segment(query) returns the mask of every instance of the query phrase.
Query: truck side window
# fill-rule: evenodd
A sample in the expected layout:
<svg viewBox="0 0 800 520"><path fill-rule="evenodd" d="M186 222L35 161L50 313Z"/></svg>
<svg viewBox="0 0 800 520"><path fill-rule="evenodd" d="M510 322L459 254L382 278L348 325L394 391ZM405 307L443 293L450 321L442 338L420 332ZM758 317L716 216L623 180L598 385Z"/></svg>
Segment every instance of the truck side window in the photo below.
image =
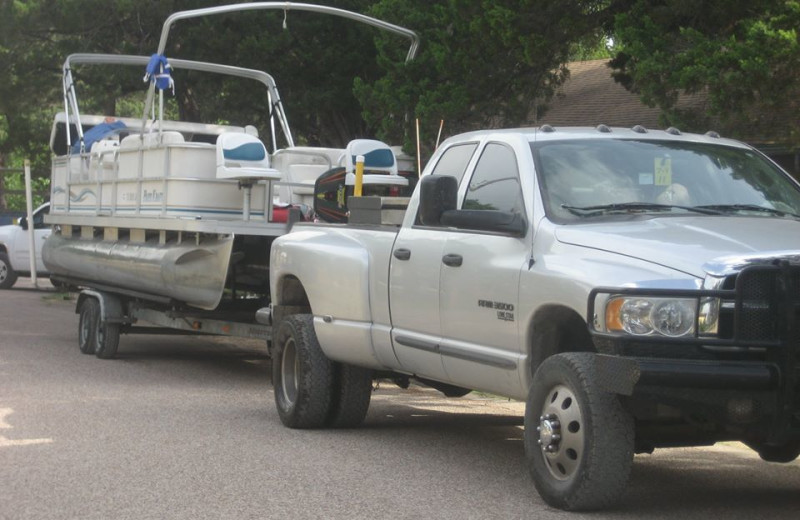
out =
<svg viewBox="0 0 800 520"><path fill-rule="evenodd" d="M516 158L513 150L505 145L497 143L489 143L485 148L477 164L462 205L462 209L475 210L494 210L507 211L515 213L524 213L524 206L523 197Z"/></svg>
<svg viewBox="0 0 800 520"><path fill-rule="evenodd" d="M448 149L444 152L434 168L433 174L454 176L460 184L466 170L467 166L477 147L477 143L466 143L453 146Z"/></svg>

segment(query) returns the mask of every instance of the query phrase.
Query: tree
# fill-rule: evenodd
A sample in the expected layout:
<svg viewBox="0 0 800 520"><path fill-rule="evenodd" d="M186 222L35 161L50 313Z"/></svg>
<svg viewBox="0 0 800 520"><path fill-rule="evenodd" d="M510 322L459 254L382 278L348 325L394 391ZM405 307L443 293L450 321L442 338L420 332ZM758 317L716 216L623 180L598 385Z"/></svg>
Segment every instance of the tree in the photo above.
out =
<svg viewBox="0 0 800 520"><path fill-rule="evenodd" d="M800 46L797 29L800 25L800 3L795 1L755 0L748 2L695 2L688 0L631 0L615 2L615 8L619 13L614 20L613 29L619 52L612 63L616 79L628 89L640 94L643 101L651 106L658 106L665 111L666 122L690 130L706 130L712 118L726 134L742 138L766 133L785 142L800 144L796 121L800 118L800 105L797 100L800 93ZM681 112L675 106L682 95L702 93L708 96L709 110L703 114ZM789 128L777 122L775 116L787 118L795 123Z"/></svg>
<svg viewBox="0 0 800 520"><path fill-rule="evenodd" d="M364 107L365 119L377 128L381 137L391 141L410 140L414 118L420 118L427 128L435 127L443 118L449 134L484 127L515 126L529 121L532 114L540 110L567 76L566 63L574 48L573 44L595 31L607 2L571 0L434 0L422 3L411 0L379 0L370 11L377 16L418 31L422 39L420 54L414 62L404 66L403 60L405 49L383 37L379 43L380 63L387 73L373 83L356 80L356 92Z"/></svg>

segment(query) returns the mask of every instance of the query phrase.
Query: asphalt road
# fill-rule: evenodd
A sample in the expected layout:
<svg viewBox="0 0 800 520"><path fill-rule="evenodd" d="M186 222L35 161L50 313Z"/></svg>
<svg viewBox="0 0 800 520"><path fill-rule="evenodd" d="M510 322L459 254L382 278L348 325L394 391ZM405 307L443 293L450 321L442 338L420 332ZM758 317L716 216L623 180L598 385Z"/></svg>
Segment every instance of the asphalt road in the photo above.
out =
<svg viewBox="0 0 800 520"><path fill-rule="evenodd" d="M628 492L617 509L590 515L569 514L547 507L536 494L522 462L522 404L487 398L445 399L433 391L419 388L403 391L383 383L377 390L364 427L342 431L293 431L282 427L274 409L265 348L258 342L165 336L122 336L119 360L105 361L78 353L75 303L58 299L53 292L34 291L26 279L16 289L0 292L0 519L298 519L302 518L393 519L638 518L669 519L798 518L800 511L800 462L770 465L737 444L704 448L661 450L636 457Z"/></svg>

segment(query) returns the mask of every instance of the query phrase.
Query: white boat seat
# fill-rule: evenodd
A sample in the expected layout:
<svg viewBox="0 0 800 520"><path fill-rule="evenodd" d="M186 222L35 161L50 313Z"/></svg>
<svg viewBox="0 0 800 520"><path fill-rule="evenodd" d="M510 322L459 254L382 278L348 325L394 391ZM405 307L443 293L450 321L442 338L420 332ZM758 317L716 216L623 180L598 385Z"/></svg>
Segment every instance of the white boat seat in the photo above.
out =
<svg viewBox="0 0 800 520"><path fill-rule="evenodd" d="M364 157L364 169L363 184L368 185L408 186L408 180L398 174L398 168L394 153L389 146L378 140L358 139L349 142L345 151L346 185L355 185L355 166L356 160L359 155Z"/></svg>
<svg viewBox="0 0 800 520"><path fill-rule="evenodd" d="M221 179L234 179L242 181L253 180L279 180L281 175L278 170L271 168L269 156L262 141L256 137L245 133L223 133L217 138L216 151L216 178Z"/></svg>

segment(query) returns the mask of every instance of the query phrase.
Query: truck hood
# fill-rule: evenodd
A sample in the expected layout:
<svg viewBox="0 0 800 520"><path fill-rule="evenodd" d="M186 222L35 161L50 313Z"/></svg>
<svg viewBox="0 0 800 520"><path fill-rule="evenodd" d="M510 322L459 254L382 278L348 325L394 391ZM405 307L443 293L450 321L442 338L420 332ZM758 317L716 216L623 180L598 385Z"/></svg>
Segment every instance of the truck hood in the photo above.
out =
<svg viewBox="0 0 800 520"><path fill-rule="evenodd" d="M704 264L726 257L762 254L768 256L777 252L800 251L800 222L794 220L762 217L702 216L686 217L661 217L644 220L640 219L623 222L610 222L559 226L555 233L557 240L563 243L596 249L635 258L677 270L701 278L705 276Z"/></svg>

